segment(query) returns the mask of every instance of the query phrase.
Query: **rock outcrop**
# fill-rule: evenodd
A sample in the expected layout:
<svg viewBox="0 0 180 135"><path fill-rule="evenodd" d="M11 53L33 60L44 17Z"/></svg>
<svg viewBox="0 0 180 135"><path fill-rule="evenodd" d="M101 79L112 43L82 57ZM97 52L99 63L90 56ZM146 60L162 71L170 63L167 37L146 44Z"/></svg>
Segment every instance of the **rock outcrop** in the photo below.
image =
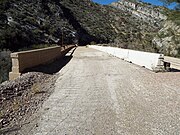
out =
<svg viewBox="0 0 180 135"><path fill-rule="evenodd" d="M159 25L161 21L168 19L166 15L161 13L164 10L163 7L160 7L154 6L150 4L141 2L142 1L134 0L120 0L120 1L112 3L111 5L122 10L127 11L139 18L142 19L142 20L147 22L151 25Z"/></svg>
<svg viewBox="0 0 180 135"><path fill-rule="evenodd" d="M151 37L149 40L147 39L144 41L150 41L151 43L147 45L145 50L147 50L147 46L152 47L155 52L163 53L163 54L175 57L180 57L180 32L179 34L180 28L179 21L180 12L168 10L167 8L159 6L155 6L148 3L144 3L140 1L136 0L119 0L121 1L114 2L110 5L116 8L124 11L127 12L136 18L136 19L141 20L139 25L142 29L141 23L147 22L148 26L159 29L157 33L153 33L149 28L149 34L147 34ZM135 50L139 47L136 45ZM142 33L146 34L147 33L143 31ZM142 41L144 38L148 38L143 36ZM144 46L147 43L143 42Z"/></svg>
<svg viewBox="0 0 180 135"><path fill-rule="evenodd" d="M166 55L177 57L180 57L180 26L171 21L166 21L163 27L158 33L156 37L154 37L153 42L157 47L159 51L160 52L165 54Z"/></svg>

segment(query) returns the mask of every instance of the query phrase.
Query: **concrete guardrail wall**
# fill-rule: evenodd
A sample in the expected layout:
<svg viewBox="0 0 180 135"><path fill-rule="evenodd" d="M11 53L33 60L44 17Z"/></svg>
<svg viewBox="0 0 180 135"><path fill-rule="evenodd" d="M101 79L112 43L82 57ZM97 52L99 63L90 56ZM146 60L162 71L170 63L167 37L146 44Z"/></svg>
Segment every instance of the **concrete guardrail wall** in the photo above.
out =
<svg viewBox="0 0 180 135"><path fill-rule="evenodd" d="M177 58L166 56L164 58L165 63L166 62L172 63L171 64L171 68L178 70L180 70L180 58Z"/></svg>
<svg viewBox="0 0 180 135"><path fill-rule="evenodd" d="M18 52L14 53L11 53L12 63L12 72L9 73L9 80L12 80L18 77L22 74L25 69L34 67L39 65L44 64L51 62L56 59L61 57L67 53L68 51L74 47L76 46L72 45L68 45L70 46L66 46L62 47L58 46L46 48L33 50L27 51Z"/></svg>
<svg viewBox="0 0 180 135"><path fill-rule="evenodd" d="M160 71L164 70L164 55L162 54L153 53L138 51L126 49L124 49L113 47L97 46L93 45L89 45L90 48L92 48L105 52L109 54L117 57L127 61L144 67L151 70L156 71Z"/></svg>

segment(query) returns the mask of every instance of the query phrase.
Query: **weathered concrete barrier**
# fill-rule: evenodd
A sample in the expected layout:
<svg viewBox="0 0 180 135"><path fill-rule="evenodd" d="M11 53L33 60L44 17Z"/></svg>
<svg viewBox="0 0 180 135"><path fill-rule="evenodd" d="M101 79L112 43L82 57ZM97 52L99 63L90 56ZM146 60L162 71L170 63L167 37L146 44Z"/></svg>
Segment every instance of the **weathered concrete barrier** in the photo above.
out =
<svg viewBox="0 0 180 135"><path fill-rule="evenodd" d="M9 80L12 80L18 77L22 74L25 69L34 67L39 65L44 64L51 62L56 59L61 57L67 53L68 51L74 47L76 46L72 45L68 45L70 46L66 46L62 47L58 46L46 48L33 50L27 51L18 52L14 53L11 53L12 63L12 72L9 73Z"/></svg>
<svg viewBox="0 0 180 135"><path fill-rule="evenodd" d="M171 68L178 70L180 70L180 58L177 58L166 56L165 55L164 60L165 62L170 63L171 63Z"/></svg>
<svg viewBox="0 0 180 135"><path fill-rule="evenodd" d="M127 61L144 67L151 70L156 71L160 71L164 70L164 55L162 54L153 53L138 51L126 49L123 49L114 47L110 47L100 46L91 45L88 47L93 48L102 51L117 57Z"/></svg>

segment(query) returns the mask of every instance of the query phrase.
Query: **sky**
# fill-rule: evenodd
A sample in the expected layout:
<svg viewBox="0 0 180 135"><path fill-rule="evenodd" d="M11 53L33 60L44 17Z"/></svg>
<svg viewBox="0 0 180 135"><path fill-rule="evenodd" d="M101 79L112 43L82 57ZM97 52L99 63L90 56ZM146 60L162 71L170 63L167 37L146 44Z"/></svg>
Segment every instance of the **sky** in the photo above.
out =
<svg viewBox="0 0 180 135"><path fill-rule="evenodd" d="M105 4L103 5L109 4L113 2L114 2L119 0L91 0L93 1L100 4ZM162 3L158 0L142 0L142 1L150 3L154 5L162 6L164 4ZM175 3L174 3L169 6L168 7L168 8L173 9L175 5Z"/></svg>

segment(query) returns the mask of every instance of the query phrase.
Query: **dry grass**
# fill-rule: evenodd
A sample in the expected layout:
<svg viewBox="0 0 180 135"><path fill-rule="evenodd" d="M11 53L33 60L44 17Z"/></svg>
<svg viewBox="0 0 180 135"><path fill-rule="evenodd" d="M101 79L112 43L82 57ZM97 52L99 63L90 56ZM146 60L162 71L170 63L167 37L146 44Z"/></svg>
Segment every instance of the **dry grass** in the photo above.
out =
<svg viewBox="0 0 180 135"><path fill-rule="evenodd" d="M15 99L12 105L13 112L14 111L18 111L20 109L21 105L20 101Z"/></svg>
<svg viewBox="0 0 180 135"><path fill-rule="evenodd" d="M35 83L34 85L33 83L32 89L31 87L32 91L33 94L39 94L44 93L46 92L42 90L42 87L40 83Z"/></svg>

